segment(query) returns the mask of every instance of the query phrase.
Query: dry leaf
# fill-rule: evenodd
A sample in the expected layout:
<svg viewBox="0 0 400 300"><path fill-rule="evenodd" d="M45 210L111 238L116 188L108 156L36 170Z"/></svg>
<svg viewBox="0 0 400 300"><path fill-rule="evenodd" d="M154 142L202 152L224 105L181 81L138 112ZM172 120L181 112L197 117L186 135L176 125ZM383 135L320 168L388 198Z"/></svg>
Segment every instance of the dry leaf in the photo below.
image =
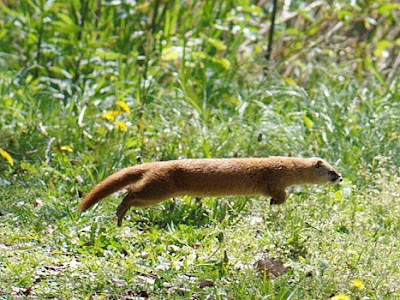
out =
<svg viewBox="0 0 400 300"><path fill-rule="evenodd" d="M34 207L39 207L39 208L45 205L44 204L44 203L42 199L38 198L36 198L33 204Z"/></svg>
<svg viewBox="0 0 400 300"><path fill-rule="evenodd" d="M203 279L199 284L199 288L202 288L207 287L214 286L214 282L212 280L208 279Z"/></svg>
<svg viewBox="0 0 400 300"><path fill-rule="evenodd" d="M193 245L193 248L196 249L200 249L202 247L201 243L197 242L196 241Z"/></svg>
<svg viewBox="0 0 400 300"><path fill-rule="evenodd" d="M119 287L123 287L127 285L128 284L125 280L119 279L115 279L115 278L111 280L111 282L114 286Z"/></svg>
<svg viewBox="0 0 400 300"><path fill-rule="evenodd" d="M155 277L149 274L149 275L144 276L140 275L137 278L141 281L147 284L152 285L155 283L156 279Z"/></svg>
<svg viewBox="0 0 400 300"><path fill-rule="evenodd" d="M183 295L191 292L192 290L188 288L182 287L172 287L167 290L168 295L169 294L174 294L179 293L177 294Z"/></svg>
<svg viewBox="0 0 400 300"><path fill-rule="evenodd" d="M256 262L257 270L263 274L264 274L265 271L268 276L268 277L272 278L280 276L287 272L290 268L290 267L284 265L282 261L276 259L270 258L265 258L261 259Z"/></svg>
<svg viewBox="0 0 400 300"><path fill-rule="evenodd" d="M32 285L31 287L28 287L25 291L21 292L26 296L30 295L32 293L33 289Z"/></svg>

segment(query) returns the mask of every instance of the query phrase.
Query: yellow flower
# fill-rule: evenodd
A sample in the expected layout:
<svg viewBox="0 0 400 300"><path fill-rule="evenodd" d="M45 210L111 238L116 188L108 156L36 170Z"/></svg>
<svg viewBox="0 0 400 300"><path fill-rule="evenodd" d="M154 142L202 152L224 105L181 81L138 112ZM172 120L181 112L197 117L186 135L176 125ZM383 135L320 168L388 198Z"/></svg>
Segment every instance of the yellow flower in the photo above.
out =
<svg viewBox="0 0 400 300"><path fill-rule="evenodd" d="M115 121L115 125L119 128L119 130L123 132L127 132L128 127L127 124L121 121L117 121L116 123Z"/></svg>
<svg viewBox="0 0 400 300"><path fill-rule="evenodd" d="M7 160L10 165L13 166L14 164L13 158L12 158L10 154L1 148L0 149L0 155Z"/></svg>
<svg viewBox="0 0 400 300"><path fill-rule="evenodd" d="M331 298L331 300L350 300L350 297L346 295L342 294L338 294L340 295L336 295Z"/></svg>
<svg viewBox="0 0 400 300"><path fill-rule="evenodd" d="M117 105L121 107L123 111L124 110L129 116L130 112L130 109L128 105L127 106L126 102L122 101L117 101Z"/></svg>
<svg viewBox="0 0 400 300"><path fill-rule="evenodd" d="M364 290L365 288L365 287L362 281L358 279L355 279L353 282L353 287L355 287L361 290Z"/></svg>
<svg viewBox="0 0 400 300"><path fill-rule="evenodd" d="M102 117L105 119L109 121L114 121L117 116L121 114L121 112L119 111L110 111L105 113L104 114L103 112Z"/></svg>
<svg viewBox="0 0 400 300"><path fill-rule="evenodd" d="M62 146L59 148L63 151L73 152L73 150L71 146L67 145L63 146Z"/></svg>

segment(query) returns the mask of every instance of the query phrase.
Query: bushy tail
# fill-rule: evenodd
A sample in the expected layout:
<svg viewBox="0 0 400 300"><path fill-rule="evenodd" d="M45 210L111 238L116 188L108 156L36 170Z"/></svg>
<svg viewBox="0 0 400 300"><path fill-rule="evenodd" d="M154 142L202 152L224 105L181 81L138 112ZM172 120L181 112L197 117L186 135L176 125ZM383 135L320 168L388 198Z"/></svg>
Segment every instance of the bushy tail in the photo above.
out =
<svg viewBox="0 0 400 300"><path fill-rule="evenodd" d="M79 210L86 210L104 198L121 189L141 179L144 173L145 173L145 169L140 165L126 168L119 171L115 173L108 177L96 186L83 200L78 207Z"/></svg>

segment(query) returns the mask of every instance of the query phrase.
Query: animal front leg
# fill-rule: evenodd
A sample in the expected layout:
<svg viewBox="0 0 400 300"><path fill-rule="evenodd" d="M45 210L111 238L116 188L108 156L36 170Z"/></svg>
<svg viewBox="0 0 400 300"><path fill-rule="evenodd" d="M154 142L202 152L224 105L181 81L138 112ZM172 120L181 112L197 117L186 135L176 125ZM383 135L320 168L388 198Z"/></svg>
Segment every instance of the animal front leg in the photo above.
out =
<svg viewBox="0 0 400 300"><path fill-rule="evenodd" d="M281 204L285 202L286 198L286 194L284 190L275 190L273 191L269 191L269 195L272 197L270 201L271 206L272 205Z"/></svg>

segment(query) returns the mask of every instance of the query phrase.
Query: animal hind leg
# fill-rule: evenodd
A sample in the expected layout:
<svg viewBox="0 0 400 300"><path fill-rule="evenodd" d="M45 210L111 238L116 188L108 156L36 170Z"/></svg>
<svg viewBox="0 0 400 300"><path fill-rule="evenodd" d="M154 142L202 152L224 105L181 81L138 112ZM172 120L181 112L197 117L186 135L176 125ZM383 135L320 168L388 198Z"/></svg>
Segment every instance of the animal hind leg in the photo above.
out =
<svg viewBox="0 0 400 300"><path fill-rule="evenodd" d="M116 214L118 218L118 219L117 223L120 228L124 217L128 211L132 206L139 207L143 207L151 205L151 204L144 202L146 201L141 201L138 194L140 194L137 190L137 189L134 191L130 188L127 194L117 208L117 210Z"/></svg>
<svg viewBox="0 0 400 300"><path fill-rule="evenodd" d="M128 194L127 194L117 208L117 210L116 214L118 218L118 219L117 223L120 228L124 217L128 211L132 206L139 207L145 207L151 205L150 203L144 202L139 199L138 198L137 192L135 192L131 190L129 190Z"/></svg>
<svg viewBox="0 0 400 300"><path fill-rule="evenodd" d="M149 183L144 182L140 187L136 187L132 190L129 191L118 207L116 214L118 218L118 226L121 226L124 217L128 211L132 206L139 207L145 207L153 205L163 201L169 198L173 195L173 189L164 182L153 182Z"/></svg>
<svg viewBox="0 0 400 300"><path fill-rule="evenodd" d="M135 201L135 193L131 190L129 190L129 191L117 208L117 210L116 214L118 218L117 223L118 226L121 227L123 219L126 214Z"/></svg>

